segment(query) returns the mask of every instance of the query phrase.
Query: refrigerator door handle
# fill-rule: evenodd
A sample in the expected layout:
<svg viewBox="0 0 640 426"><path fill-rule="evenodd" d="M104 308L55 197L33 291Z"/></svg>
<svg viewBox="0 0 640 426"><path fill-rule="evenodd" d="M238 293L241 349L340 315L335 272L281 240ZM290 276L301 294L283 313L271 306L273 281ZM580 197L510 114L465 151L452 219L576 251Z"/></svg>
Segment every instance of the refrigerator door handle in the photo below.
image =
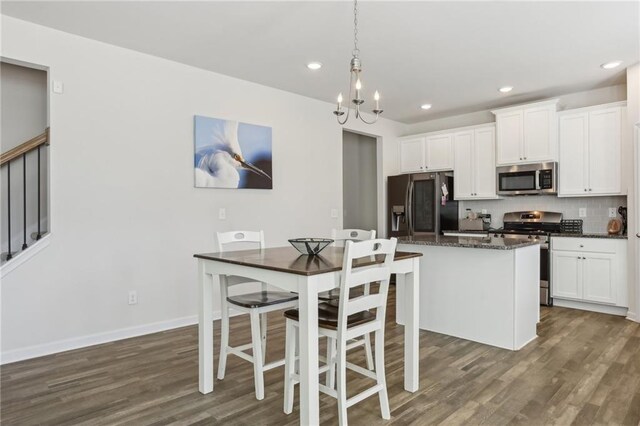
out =
<svg viewBox="0 0 640 426"><path fill-rule="evenodd" d="M412 237L414 232L413 231L412 203L413 195L414 183L411 179L408 186L406 200L406 204L405 202L406 207L407 225L408 236Z"/></svg>

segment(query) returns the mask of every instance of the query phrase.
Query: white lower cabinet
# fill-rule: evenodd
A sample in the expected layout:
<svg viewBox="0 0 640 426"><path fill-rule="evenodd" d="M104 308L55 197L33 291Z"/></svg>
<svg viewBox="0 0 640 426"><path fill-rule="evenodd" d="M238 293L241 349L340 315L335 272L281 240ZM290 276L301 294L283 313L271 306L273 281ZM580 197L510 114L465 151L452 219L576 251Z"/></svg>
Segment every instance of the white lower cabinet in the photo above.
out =
<svg viewBox="0 0 640 426"><path fill-rule="evenodd" d="M626 239L601 239L552 237L551 248L551 272L552 280L551 285L553 298L564 299L623 307L627 307L628 293L626 275Z"/></svg>

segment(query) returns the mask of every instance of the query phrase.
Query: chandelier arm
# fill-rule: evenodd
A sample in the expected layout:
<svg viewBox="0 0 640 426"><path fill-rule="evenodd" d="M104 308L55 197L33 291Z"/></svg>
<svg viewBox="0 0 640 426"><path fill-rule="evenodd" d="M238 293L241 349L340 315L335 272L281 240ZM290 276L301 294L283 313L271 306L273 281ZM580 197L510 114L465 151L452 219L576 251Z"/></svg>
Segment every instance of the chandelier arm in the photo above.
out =
<svg viewBox="0 0 640 426"><path fill-rule="evenodd" d="M360 120L364 122L366 124L373 124L377 122L379 117L379 114L376 114L375 119L372 121L367 121L361 113L359 116Z"/></svg>

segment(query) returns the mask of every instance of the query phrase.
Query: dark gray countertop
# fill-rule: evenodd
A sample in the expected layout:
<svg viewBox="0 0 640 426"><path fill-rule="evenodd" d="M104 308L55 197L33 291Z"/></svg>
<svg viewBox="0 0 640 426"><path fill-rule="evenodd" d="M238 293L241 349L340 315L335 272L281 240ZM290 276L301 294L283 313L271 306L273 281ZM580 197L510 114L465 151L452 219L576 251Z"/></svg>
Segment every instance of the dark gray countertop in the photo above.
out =
<svg viewBox="0 0 640 426"><path fill-rule="evenodd" d="M550 235L553 237L563 237L584 238L588 238L611 239L627 239L627 234L623 235L619 234L612 235L604 233L585 233L579 234L565 233L561 234L555 233Z"/></svg>
<svg viewBox="0 0 640 426"><path fill-rule="evenodd" d="M490 237L469 237L447 236L438 236L432 235L430 236L408 237L402 237L398 238L398 244L409 244L433 246L469 248L507 250L511 250L538 244L537 241L498 238Z"/></svg>

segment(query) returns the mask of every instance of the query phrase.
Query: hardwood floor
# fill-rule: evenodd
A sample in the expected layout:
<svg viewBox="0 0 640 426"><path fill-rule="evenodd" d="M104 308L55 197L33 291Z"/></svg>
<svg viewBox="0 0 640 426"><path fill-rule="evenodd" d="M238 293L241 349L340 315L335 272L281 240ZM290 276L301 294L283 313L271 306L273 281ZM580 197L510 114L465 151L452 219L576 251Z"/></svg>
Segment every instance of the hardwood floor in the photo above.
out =
<svg viewBox="0 0 640 426"><path fill-rule="evenodd" d="M502 424L609 424L640 425L640 325L619 317L562 308L543 308L538 339L522 350L513 352L421 330L420 390L414 394L403 391L403 328L395 325L394 295L391 291L386 334L386 367L392 419L386 422L381 419L377 397L371 397L348 410L349 420L353 425ZM183 328L6 365L1 368L1 421L3 425L110 425L125 424L148 425L172 424L293 425L298 423L298 389L293 415L283 414L283 368L265 373L265 400L255 401L251 364L230 355L225 381L216 381L214 394L202 395L198 392L197 326ZM268 360L283 356L284 322L280 312L269 317ZM232 318L232 344L250 341L247 317ZM337 424L336 400L321 394L321 419L324 424ZM358 376L349 376L349 396L370 383ZM364 366L364 352L358 349L350 354L349 359ZM215 325L217 343L219 327Z"/></svg>

